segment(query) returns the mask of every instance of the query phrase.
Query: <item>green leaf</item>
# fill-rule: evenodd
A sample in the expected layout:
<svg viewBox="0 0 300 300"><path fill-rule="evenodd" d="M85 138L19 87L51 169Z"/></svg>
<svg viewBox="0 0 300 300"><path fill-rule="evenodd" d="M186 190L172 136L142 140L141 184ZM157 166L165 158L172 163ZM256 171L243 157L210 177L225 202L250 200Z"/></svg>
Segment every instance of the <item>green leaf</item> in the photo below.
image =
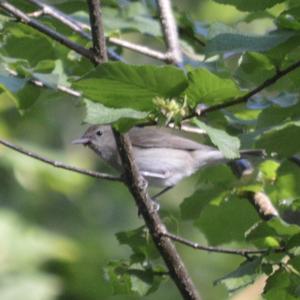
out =
<svg viewBox="0 0 300 300"><path fill-rule="evenodd" d="M267 222L261 222L259 223L250 230L247 234L247 240L256 240L270 237L274 237L276 239L282 239L286 240L295 235L300 233L300 227L296 225L293 225L289 224L278 218L273 218L273 219Z"/></svg>
<svg viewBox="0 0 300 300"><path fill-rule="evenodd" d="M267 56L261 53L255 52L246 52L242 57L241 63L238 70L236 74L238 77L255 84L261 84L265 79L273 76L276 72L275 67Z"/></svg>
<svg viewBox="0 0 300 300"><path fill-rule="evenodd" d="M285 107L274 105L263 110L259 116L257 122L257 129L262 129L269 128L275 126L282 125L288 122L300 120L300 103L297 104L292 106Z"/></svg>
<svg viewBox="0 0 300 300"><path fill-rule="evenodd" d="M242 34L237 34L223 33L225 34L220 34L208 41L207 46L205 49L205 54L210 55L223 53L228 52L240 53L246 51L266 51L273 48L289 39L292 35L291 33L287 34L286 33L282 34L261 36L257 36Z"/></svg>
<svg viewBox="0 0 300 300"><path fill-rule="evenodd" d="M278 218L274 218L268 222L268 226L269 226L275 230L278 235L285 237L289 237L297 234L300 233L300 226L292 224L289 224Z"/></svg>
<svg viewBox="0 0 300 300"><path fill-rule="evenodd" d="M16 103L18 103L18 100L13 93L2 84L0 84L0 95L3 96L7 97L7 98Z"/></svg>
<svg viewBox="0 0 300 300"><path fill-rule="evenodd" d="M129 108L122 108L118 109L105 107L103 104L93 102L87 99L84 99L84 103L86 108L86 115L84 121L90 124L110 124L123 118L130 119L143 119L147 117L147 113L139 111L134 110Z"/></svg>
<svg viewBox="0 0 300 300"><path fill-rule="evenodd" d="M252 11L263 10L267 8L269 8L279 3L281 3L285 1L286 0L250 0L252 1L246 0L214 0L214 1L219 3L233 5L238 9L242 11Z"/></svg>
<svg viewBox="0 0 300 300"><path fill-rule="evenodd" d="M299 33L297 34L293 33L295 34L292 36L284 42L269 50L264 53L271 59L271 60L274 64L282 68L287 66L285 63L291 64L292 63L296 61L289 61L287 60L288 56L289 55L294 52L295 58L296 60L300 59L298 57L298 53L296 49L299 47ZM288 80L283 80L286 78L293 76L297 70L284 77L277 83L276 82L276 86L279 86L282 81L288 82ZM286 83L283 85L286 86Z"/></svg>
<svg viewBox="0 0 300 300"><path fill-rule="evenodd" d="M108 280L112 288L115 295L135 295L144 296L153 292L157 290L161 282L164 278L162 274L163 274L160 268L153 269L150 265L145 267L138 263L133 263L122 260L118 261L114 261L109 263L104 270L106 280Z"/></svg>
<svg viewBox="0 0 300 300"><path fill-rule="evenodd" d="M184 220L194 220L199 218L202 211L209 202L219 203L224 200L230 194L231 190L235 185L237 180L230 168L226 165L216 165L208 168L202 169L199 173L199 178L198 187L196 191L189 197L184 199L184 200L180 206L181 216Z"/></svg>
<svg viewBox="0 0 300 300"><path fill-rule="evenodd" d="M274 182L277 176L277 171L280 165L277 161L273 160L266 160L260 164L259 169L261 173L263 181L269 181L272 183Z"/></svg>
<svg viewBox="0 0 300 300"><path fill-rule="evenodd" d="M42 89L39 87L34 86L29 84L27 84L24 88L16 93L17 103L17 107L20 111L24 111L30 108L38 99L42 92Z"/></svg>
<svg viewBox="0 0 300 300"><path fill-rule="evenodd" d="M49 73L53 71L55 67L55 62L52 60L42 60L41 62L40 60L34 68L34 72L39 73Z"/></svg>
<svg viewBox="0 0 300 300"><path fill-rule="evenodd" d="M111 262L105 267L104 272L105 278L110 284L113 290L113 294L130 294L132 290L130 276L127 272L128 267L129 267L127 263L123 261L113 261L115 262Z"/></svg>
<svg viewBox="0 0 300 300"><path fill-rule="evenodd" d="M205 206L208 205L209 202L214 201L219 201L225 198L228 194L222 187L218 186L214 186L208 189L198 189L193 195L189 197L184 199L184 200L180 206L181 214L182 219L187 220L193 220L199 218L200 215Z"/></svg>
<svg viewBox="0 0 300 300"><path fill-rule="evenodd" d="M225 79L218 76L203 68L195 69L188 73L188 87L185 92L189 104L194 107L200 103L209 104L213 104L222 102L226 100L240 96L241 92L235 82L230 79Z"/></svg>
<svg viewBox="0 0 300 300"><path fill-rule="evenodd" d="M103 18L104 22L105 30L109 32L121 31L126 32L131 30L137 31L141 33L156 36L161 36L161 30L159 22L151 17L149 13L145 8L144 3L134 2L128 4L128 11L126 11L128 16L124 15L124 11L120 12L115 9L107 7L103 7Z"/></svg>
<svg viewBox="0 0 300 300"><path fill-rule="evenodd" d="M146 111L153 109L154 105L152 101L154 97L160 96L166 98L171 98L180 95L187 85L187 80L182 70L171 66L160 67L151 65L135 66L117 62L102 64L78 81L73 83L73 87L82 91L84 97L88 98L93 101L102 103L105 106L117 108L129 108Z"/></svg>
<svg viewBox="0 0 300 300"><path fill-rule="evenodd" d="M295 295L295 296L290 294L288 289L279 289L275 288L271 290L264 294L264 299L267 300L297 300L299 299L299 295Z"/></svg>
<svg viewBox="0 0 300 300"><path fill-rule="evenodd" d="M23 88L27 81L27 80L22 78L18 78L14 76L11 76L0 64L0 84L11 92L14 93L15 93Z"/></svg>
<svg viewBox="0 0 300 300"><path fill-rule="evenodd" d="M296 271L300 273L300 256L298 255L299 256L295 256L290 259L288 263L293 266L296 270ZM298 237L298 242L297 247L299 247L300 245L300 235L296 236Z"/></svg>
<svg viewBox="0 0 300 300"><path fill-rule="evenodd" d="M205 54L210 55L223 53L228 52L240 53L246 51L257 51L257 52L269 50L285 42L292 37L294 33L288 31L284 32L276 32L268 34L262 35L252 35L243 33L228 26L221 24L214 24L210 30L209 37L207 44L205 48Z"/></svg>
<svg viewBox="0 0 300 300"><path fill-rule="evenodd" d="M298 234L297 234L293 236L288 240L287 245L287 249L291 249L295 247L300 247L300 233ZM300 257L298 257L298 262L299 266L298 268L300 273Z"/></svg>
<svg viewBox="0 0 300 300"><path fill-rule="evenodd" d="M233 293L239 289L246 287L248 285L253 283L257 277L261 274L260 267L261 263L261 259L259 258L254 258L256 259L244 261L235 271L234 271L215 281L215 284L221 284L221 283L225 285L229 293Z"/></svg>
<svg viewBox="0 0 300 300"><path fill-rule="evenodd" d="M25 60L33 67L43 60L55 59L55 53L52 41L44 35L33 29L23 24L19 23L18 24L12 23L8 23L5 29L7 36L1 50L3 54L11 58L21 59Z"/></svg>
<svg viewBox="0 0 300 300"><path fill-rule="evenodd" d="M231 159L239 158L240 157L239 150L240 146L240 142L238 138L236 137L231 136L224 131L219 129L213 128L200 121L196 119L193 119L194 124L205 131L211 140L214 145L216 145L226 158Z"/></svg>
<svg viewBox="0 0 300 300"><path fill-rule="evenodd" d="M296 122L291 122L281 126L276 126L271 129L266 131L260 136L256 140L255 144L257 148L265 149L270 153L274 152L287 157L299 152L300 146L300 141L299 137L300 133L300 121Z"/></svg>
<svg viewBox="0 0 300 300"><path fill-rule="evenodd" d="M154 258L159 256L155 246L154 245L152 240L149 235L148 230L143 226L136 229L128 231L120 232L116 233L117 240L118 240L121 245L128 245L132 250L134 254L141 256L144 258Z"/></svg>
<svg viewBox="0 0 300 300"><path fill-rule="evenodd" d="M283 12L277 19L277 24L280 28L285 29L292 30L296 30L296 31L300 30L300 7L298 6L299 7L292 8Z"/></svg>
<svg viewBox="0 0 300 300"><path fill-rule="evenodd" d="M275 189L272 198L275 199L278 204L284 207L288 208L295 200L300 199L300 187L298 183L300 182L300 169L298 165L292 162L288 161L284 161L278 169L277 172L277 179L275 182Z"/></svg>
<svg viewBox="0 0 300 300"><path fill-rule="evenodd" d="M203 232L210 245L218 245L235 241L245 241L245 233L258 219L256 212L248 201L235 197L229 197L220 203L211 203L202 210L201 215L195 223L196 227L202 232Z"/></svg>
<svg viewBox="0 0 300 300"><path fill-rule="evenodd" d="M278 289L281 288L285 288L289 286L290 284L289 274L282 269L281 267L280 269L276 270L267 280L266 287L265 285L264 292L266 292L274 288Z"/></svg>

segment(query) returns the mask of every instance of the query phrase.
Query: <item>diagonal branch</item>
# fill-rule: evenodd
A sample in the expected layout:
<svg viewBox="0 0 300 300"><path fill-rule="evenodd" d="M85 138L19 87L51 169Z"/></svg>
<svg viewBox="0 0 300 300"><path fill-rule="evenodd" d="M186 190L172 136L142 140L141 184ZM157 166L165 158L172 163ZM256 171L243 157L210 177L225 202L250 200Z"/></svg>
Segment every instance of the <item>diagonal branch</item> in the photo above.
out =
<svg viewBox="0 0 300 300"><path fill-rule="evenodd" d="M184 299L195 300L199 300L200 298L184 264L177 252L175 247L169 238L162 235L167 231L167 230L160 218L153 202L147 192L147 184L143 177L139 173L138 169L133 157L132 146L127 134L123 135L115 130L113 130L115 138L118 148L124 171L124 175L125 181L129 189L135 200L137 206L147 226L155 244L169 270L169 273ZM103 28L96 28L102 26L101 15L95 16L99 20L93 21L92 15L94 11L99 9L99 0L87 0L90 7L90 16L92 35L94 40L93 43L98 45L103 48L102 51L105 51ZM101 32L103 35L98 36L94 33Z"/></svg>
<svg viewBox="0 0 300 300"><path fill-rule="evenodd" d="M36 153L25 149L10 142L0 138L0 143L4 146L14 150L29 157L36 159L57 168L59 168L78 173L92 177L102 179L122 182L123 180L121 177L103 173L93 171L77 167L68 165L64 163L54 160L52 160L48 158Z"/></svg>
<svg viewBox="0 0 300 300"><path fill-rule="evenodd" d="M246 102L252 97L260 92L266 88L274 84L280 79L286 75L300 67L300 60L281 70L277 71L275 75L269 78L252 90L247 93L243 96L233 100L211 106L202 110L200 113L202 114L211 112L215 111L232 106L239 104L245 103ZM195 116L195 113L193 116L189 116L189 118Z"/></svg>
<svg viewBox="0 0 300 300"><path fill-rule="evenodd" d="M124 175L127 182L127 185L132 194L139 209L140 214L142 215L156 246L169 270L169 273L184 299L201 299L189 275L187 270L174 245L166 234L167 234L167 230L160 218L156 209L153 201L149 196L147 192L147 185L144 179L140 175L132 154L132 147L129 139L127 135L122 135L115 131L114 133L125 172Z"/></svg>
<svg viewBox="0 0 300 300"><path fill-rule="evenodd" d="M94 61L94 55L91 51L67 38L63 35L50 28L39 22L34 19L31 18L21 11L14 6L5 1L3 2L0 1L0 7L11 15L15 17L23 23L28 25L33 28L34 28L39 31L50 37L54 40L62 44L78 53L92 61Z"/></svg>

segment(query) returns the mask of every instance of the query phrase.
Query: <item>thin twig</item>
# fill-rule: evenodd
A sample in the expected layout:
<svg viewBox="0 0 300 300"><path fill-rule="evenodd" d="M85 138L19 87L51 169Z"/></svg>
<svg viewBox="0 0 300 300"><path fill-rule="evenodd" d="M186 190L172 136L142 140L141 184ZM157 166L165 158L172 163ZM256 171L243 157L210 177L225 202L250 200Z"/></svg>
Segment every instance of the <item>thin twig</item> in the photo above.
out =
<svg viewBox="0 0 300 300"><path fill-rule="evenodd" d="M4 146L14 150L27 156L38 160L57 168L59 168L78 173L92 177L106 180L123 182L123 179L121 177L103 173L93 171L77 167L68 165L64 163L54 160L52 160L34 152L25 149L12 143L1 138L0 139L0 143Z"/></svg>
<svg viewBox="0 0 300 300"><path fill-rule="evenodd" d="M31 18L20 10L15 7L7 2L0 2L0 8L1 8L7 12L15 17L22 22L34 28L55 40L60 43L71 49L92 61L94 60L94 56L92 52L84 47L74 42L67 38L63 35L55 31L41 23Z"/></svg>
<svg viewBox="0 0 300 300"><path fill-rule="evenodd" d="M160 18L161 26L166 44L167 45L170 62L177 65L182 65L182 55L180 50L178 34L176 23L172 10L170 0L156 0L158 8Z"/></svg>
<svg viewBox="0 0 300 300"><path fill-rule="evenodd" d="M209 246L205 246L198 243L196 243L181 237L168 232L164 232L163 235L171 239L187 246L191 247L195 249L201 250L209 252L228 254L240 255L246 257L250 255L263 254L273 252L282 252L286 250L284 248L268 249L233 249L218 247Z"/></svg>
<svg viewBox="0 0 300 300"><path fill-rule="evenodd" d="M108 41L114 44L131 50L142 54L148 56L162 61L169 62L170 60L170 58L168 54L155 50L145 46L136 44L119 38L114 37L110 37L109 36Z"/></svg>
<svg viewBox="0 0 300 300"><path fill-rule="evenodd" d="M243 96L233 100L211 106L202 110L200 114L203 114L211 112L225 108L239 104L247 102L250 98L257 94L266 88L274 84L280 79L286 75L300 67L300 60L299 60L286 68L280 71L280 70L273 76L266 80L261 84L257 87L247 93ZM196 116L194 115L190 116L188 118Z"/></svg>
<svg viewBox="0 0 300 300"><path fill-rule="evenodd" d="M79 97L81 96L81 93L69 87L62 85L59 84L56 86L57 90L72 96ZM34 78L30 78L28 79L26 78L29 82L39 87L45 87L49 88L49 84L48 86L47 83L45 83L39 80ZM9 68L6 68L6 71L11 75L17 77L19 76L17 72L16 71Z"/></svg>

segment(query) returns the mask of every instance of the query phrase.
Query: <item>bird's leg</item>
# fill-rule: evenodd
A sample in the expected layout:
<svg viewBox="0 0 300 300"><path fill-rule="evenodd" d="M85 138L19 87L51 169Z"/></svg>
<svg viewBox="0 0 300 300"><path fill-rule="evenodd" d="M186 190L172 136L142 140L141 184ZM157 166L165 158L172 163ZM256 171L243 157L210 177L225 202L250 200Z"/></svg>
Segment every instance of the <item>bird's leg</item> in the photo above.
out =
<svg viewBox="0 0 300 300"><path fill-rule="evenodd" d="M153 206L155 211L159 211L160 207L160 205L158 201L158 197L159 197L166 192L172 188L174 187L172 186L168 186L162 190L153 196L152 195L151 199L153 202Z"/></svg>
<svg viewBox="0 0 300 300"><path fill-rule="evenodd" d="M157 202L158 197L159 197L166 192L173 188L175 186L171 185L173 186L168 186L163 189L159 192L153 196L151 197L153 201Z"/></svg>

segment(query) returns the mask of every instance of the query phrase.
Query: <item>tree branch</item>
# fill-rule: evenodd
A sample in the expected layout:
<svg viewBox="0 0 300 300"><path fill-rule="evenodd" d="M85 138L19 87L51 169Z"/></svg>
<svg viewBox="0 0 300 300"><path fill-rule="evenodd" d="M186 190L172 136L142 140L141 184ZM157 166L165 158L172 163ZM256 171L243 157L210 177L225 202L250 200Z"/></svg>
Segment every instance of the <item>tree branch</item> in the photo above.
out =
<svg viewBox="0 0 300 300"><path fill-rule="evenodd" d="M266 88L276 83L278 80L300 67L300 60L299 60L282 70L277 71L275 75L269 78L262 83L261 84L244 95L238 98L218 104L210 106L206 108L198 110L197 109L190 114L184 117L183 120L187 120L192 118L197 117L222 109L247 102L250 98L257 94ZM148 121L137 125L141 127L157 125L157 121Z"/></svg>
<svg viewBox="0 0 300 300"><path fill-rule="evenodd" d="M182 55L180 50L178 34L176 23L174 16L172 12L171 4L170 0L156 0L158 8L160 18L161 26L166 44L168 49L169 62L178 65L182 65Z"/></svg>
<svg viewBox="0 0 300 300"><path fill-rule="evenodd" d="M92 39L91 35L84 30L90 30L89 26L72 18L69 16L58 10L54 7L42 2L38 0L27 0L29 1L37 6L43 10L37 12L39 13L31 15L37 17L43 15L48 15L58 20L79 34L83 37L89 40L93 40ZM119 38L113 37L107 37L107 41L115 45L120 46L153 58L166 62L170 61L169 55L145 46L136 44ZM107 49L110 58L115 59L115 60L124 61L122 57L110 49Z"/></svg>
<svg viewBox="0 0 300 300"><path fill-rule="evenodd" d="M68 165L64 163L58 161L52 160L34 152L25 149L12 143L1 138L0 139L0 144L27 156L33 158L57 168L63 169L96 178L108 180L112 181L116 181L123 182L123 180L121 177L103 173L93 171L77 167Z"/></svg>
<svg viewBox="0 0 300 300"><path fill-rule="evenodd" d="M267 249L233 249L218 247L207 246L201 245L176 235L172 234L168 232L166 232L162 234L171 239L187 246L191 247L195 249L202 250L209 252L228 254L240 255L245 257L249 257L249 255L263 254L265 253L274 252L276 253L285 251L286 250L282 247L283 248Z"/></svg>
<svg viewBox="0 0 300 300"><path fill-rule="evenodd" d="M100 0L87 0L89 11L90 20L91 28L92 35L93 49L96 59L96 64L100 64L107 61L108 59L107 54L106 43L104 33L103 20L102 22L101 11Z"/></svg>
<svg viewBox="0 0 300 300"><path fill-rule="evenodd" d="M41 23L31 18L24 13L23 12L7 2L0 2L0 8L1 8L7 12L15 17L22 22L39 31L50 37L56 41L62 44L78 53L92 61L94 61L94 55L91 51L80 45L70 40L61 34L53 30Z"/></svg>
<svg viewBox="0 0 300 300"><path fill-rule="evenodd" d="M181 293L184 299L195 300L199 300L200 298L194 285L175 247L169 238L163 236L167 229L160 219L158 213L155 209L154 203L150 198L147 192L147 184L145 180L140 174L134 160L133 155L132 146L127 134L123 135L115 130L113 130L124 170L124 175L125 181L130 191L134 198L140 214L142 215L157 248L165 262L168 268L170 275ZM93 16L90 15L91 28L94 41L93 42L102 48L101 52L105 51L104 36L103 23L100 19L101 15L94 16L99 20L93 20ZM99 2L96 0L88 0L90 7L90 12L98 9ZM101 33L100 37L95 34L96 32Z"/></svg>
<svg viewBox="0 0 300 300"><path fill-rule="evenodd" d="M151 235L157 248L165 262L168 268L170 275L181 293L184 299L200 299L200 298L184 264L181 259L174 245L166 234L167 234L167 230L165 226L162 222L155 208L154 202L150 198L147 192L147 185L143 177L139 173L132 154L132 147L129 139L127 135L122 135L115 131L114 133L123 165L125 178L127 185L133 196L140 213L143 217Z"/></svg>

